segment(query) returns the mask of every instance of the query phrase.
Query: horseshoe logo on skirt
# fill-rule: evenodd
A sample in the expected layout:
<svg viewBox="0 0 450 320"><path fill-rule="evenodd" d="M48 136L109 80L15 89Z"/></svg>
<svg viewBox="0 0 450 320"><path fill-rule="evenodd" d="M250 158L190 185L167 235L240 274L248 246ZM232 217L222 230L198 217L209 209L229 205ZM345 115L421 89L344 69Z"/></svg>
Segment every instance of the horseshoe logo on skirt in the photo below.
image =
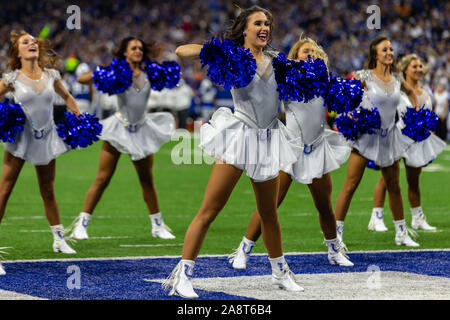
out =
<svg viewBox="0 0 450 320"><path fill-rule="evenodd" d="M43 129L39 131L38 130L34 130L34 135L35 139L42 139L44 136L44 129Z"/></svg>

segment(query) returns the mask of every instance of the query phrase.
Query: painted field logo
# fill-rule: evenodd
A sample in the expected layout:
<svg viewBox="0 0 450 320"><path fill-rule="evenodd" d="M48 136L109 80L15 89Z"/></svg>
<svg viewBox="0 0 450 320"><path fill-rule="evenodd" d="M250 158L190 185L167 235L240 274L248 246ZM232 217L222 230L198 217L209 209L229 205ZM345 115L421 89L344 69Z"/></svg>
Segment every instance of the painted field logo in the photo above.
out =
<svg viewBox="0 0 450 320"><path fill-rule="evenodd" d="M66 272L67 274L71 274L67 280L66 285L69 290L77 289L81 289L81 271L78 265L71 265L69 267L68 265Z"/></svg>
<svg viewBox="0 0 450 320"><path fill-rule="evenodd" d="M369 265L367 269L367 272L370 274L368 279L366 283L367 283L367 288L370 289L380 289L381 287L381 269L376 265Z"/></svg>

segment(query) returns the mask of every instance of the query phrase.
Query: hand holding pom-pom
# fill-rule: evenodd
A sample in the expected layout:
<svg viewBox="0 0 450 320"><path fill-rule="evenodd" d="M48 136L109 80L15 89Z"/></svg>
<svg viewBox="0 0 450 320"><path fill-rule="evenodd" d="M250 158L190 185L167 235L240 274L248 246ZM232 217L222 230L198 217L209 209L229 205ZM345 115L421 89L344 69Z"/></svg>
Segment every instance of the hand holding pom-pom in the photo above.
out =
<svg viewBox="0 0 450 320"><path fill-rule="evenodd" d="M352 141L359 139L361 135L366 134L374 134L381 126L381 120L380 115L377 109L375 108L371 110L361 108L359 109L348 113L344 113L336 119L336 124L338 131L342 133L345 138Z"/></svg>
<svg viewBox="0 0 450 320"><path fill-rule="evenodd" d="M422 107L418 110L412 107L408 107L406 113L401 117L405 125L401 132L415 141L419 142L427 139L431 134L430 130L431 131L436 131L438 123L438 116L431 110Z"/></svg>
<svg viewBox="0 0 450 320"><path fill-rule="evenodd" d="M346 79L334 76L331 72L328 90L325 97L325 102L329 109L337 112L338 114L341 113L353 111L359 107L362 101L363 95L363 88L362 84L360 80L352 79Z"/></svg>
<svg viewBox="0 0 450 320"><path fill-rule="evenodd" d="M78 147L85 148L90 145L94 142L99 140L99 136L102 130L102 126L99 121L96 117L88 113L81 114L78 116L66 112L66 116L65 120L57 124L57 131L59 136L63 139L65 143L72 147L73 150Z"/></svg>
<svg viewBox="0 0 450 320"><path fill-rule="evenodd" d="M97 87L98 91L111 95L121 93L123 92L131 86L133 78L133 72L129 64L126 60L113 59L112 63L108 67L97 66L95 70L92 75L94 85Z"/></svg>
<svg viewBox="0 0 450 320"><path fill-rule="evenodd" d="M161 64L150 60L148 60L145 69L152 88L154 90L160 91L166 88L171 89L177 86L179 82L180 78L180 68L179 64L175 61L166 61Z"/></svg>
<svg viewBox="0 0 450 320"><path fill-rule="evenodd" d="M10 104L8 98L2 103L0 103L0 139L4 142L14 143L16 137L19 132L23 131L25 123L26 117L20 105L16 104Z"/></svg>
<svg viewBox="0 0 450 320"><path fill-rule="evenodd" d="M247 87L253 79L256 72L256 61L251 53L249 49L244 49L235 45L231 39L226 39L222 42L217 38L212 38L210 42L205 43L200 53L200 59L203 67L208 66L207 75L216 85L223 85L226 90L230 90L232 87L237 88Z"/></svg>
<svg viewBox="0 0 450 320"><path fill-rule="evenodd" d="M313 59L309 56L307 61L296 61L287 59L284 54L281 53L271 61L274 68L280 99L287 101L292 100L306 103L315 97L324 96L327 90L328 84L328 72L324 61L320 59Z"/></svg>

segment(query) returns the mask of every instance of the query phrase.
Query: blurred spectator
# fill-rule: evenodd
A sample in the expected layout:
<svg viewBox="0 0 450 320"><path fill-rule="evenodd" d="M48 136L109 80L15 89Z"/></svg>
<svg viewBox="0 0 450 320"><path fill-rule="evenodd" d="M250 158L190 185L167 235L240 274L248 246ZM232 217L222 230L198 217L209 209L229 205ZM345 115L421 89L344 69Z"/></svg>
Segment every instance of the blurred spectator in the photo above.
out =
<svg viewBox="0 0 450 320"><path fill-rule="evenodd" d="M172 108L175 114L179 128L183 128L186 129L187 125L187 119L189 115L189 108L192 104L192 100L194 95L193 91L189 84L187 84L185 80L181 79L178 87L171 90L172 100L173 98L173 103Z"/></svg>
<svg viewBox="0 0 450 320"><path fill-rule="evenodd" d="M302 33L313 38L323 46L329 57L330 69L334 74L345 76L351 71L364 68L370 40L380 33L388 35L392 40L397 58L410 53L417 53L431 67L424 81L435 91L438 79L444 78L447 83L450 70L450 57L449 48L450 2L443 0L397 0L393 1L379 0L370 1L348 0L233 0L193 0L189 1L153 0L149 2L138 0L103 1L99 0L78 0L74 2L81 8L81 30L70 30L66 29L66 21L69 16L66 11L68 5L59 0L16 0L3 2L0 14L0 71L5 71L9 47L9 36L12 29L24 29L34 35L45 34L54 44L55 51L65 59L73 55L80 61L88 64L89 68L110 63L111 51L120 39L133 34L147 42L154 41L162 46L161 61L174 59L174 51L178 45L189 43L203 43L213 36L224 32L239 11L235 6L246 7L256 4L271 10L275 20L272 47L286 53ZM196 95L203 75L200 62L181 62L186 82L190 85ZM377 4L381 10L381 30L369 30L365 24L369 16L366 12L367 6ZM202 114L200 110L191 109L192 118ZM201 106L197 97L195 105ZM222 94L219 87L218 95Z"/></svg>
<svg viewBox="0 0 450 320"><path fill-rule="evenodd" d="M437 86L434 95L435 104L434 107L434 112L439 116L438 124L438 128L435 134L445 141L447 140L447 120L449 111L448 110L449 98L448 93L443 82L440 82Z"/></svg>
<svg viewBox="0 0 450 320"><path fill-rule="evenodd" d="M217 90L214 85L209 79L205 77L201 81L199 89L199 93L202 101L201 114L204 121L209 121L212 115L216 109L215 106L215 101Z"/></svg>

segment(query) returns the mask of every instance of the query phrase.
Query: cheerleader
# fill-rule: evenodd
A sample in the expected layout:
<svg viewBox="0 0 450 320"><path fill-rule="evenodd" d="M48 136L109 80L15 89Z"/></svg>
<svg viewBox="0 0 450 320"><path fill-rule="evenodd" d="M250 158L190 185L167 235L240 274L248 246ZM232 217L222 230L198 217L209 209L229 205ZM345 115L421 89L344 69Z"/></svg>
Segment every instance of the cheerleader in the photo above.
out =
<svg viewBox="0 0 450 320"><path fill-rule="evenodd" d="M215 156L217 160L213 167L201 207L186 232L181 260L163 285L163 289L170 290L168 295L177 295L187 298L198 298L189 279L193 274L194 265L209 227L226 203L244 170L251 180L261 218L261 226L265 245L267 249L272 270L272 284L277 287L291 291L304 291L296 282L283 256L280 226L277 215L277 192L279 185L278 175L280 168L296 161L296 154L286 137L289 132L277 118L279 102L279 96L271 62L274 55L267 48L271 38L273 25L272 13L257 6L242 10L225 36L227 40L231 39L235 45L249 49L257 64L256 73L247 86L231 88L234 104L234 114L227 108L219 108L213 115L210 121L202 126L200 148ZM207 46L190 44L177 47L176 54L183 58L198 58Z"/></svg>
<svg viewBox="0 0 450 320"><path fill-rule="evenodd" d="M169 141L175 130L175 120L170 113L163 112L147 113L147 104L153 83L151 83L143 69L143 63L149 57L155 55L156 51L154 47L135 37L129 37L122 40L118 49L114 54L119 59L128 63L132 71L132 84L123 92L117 94L118 106L118 112L102 121L103 129L100 138L104 141L101 149L97 177L87 192L82 210L77 219L71 237L78 239L88 239L87 230L94 211L112 177L121 154L128 154L137 172L142 189L143 197L148 209L152 228L152 237L167 239L175 239L170 229L163 221L158 202L157 194L153 179L152 167L154 159L153 154L157 152L162 144ZM78 77L78 82L85 84L93 84L93 72L88 72Z"/></svg>
<svg viewBox="0 0 450 320"><path fill-rule="evenodd" d="M353 266L352 262L347 259L340 251L340 245L336 233L336 224L331 201L332 184L330 172L337 169L348 159L351 149L341 134L324 128L327 109L323 97L317 97L307 103L291 101L285 103L286 113L286 127L292 131L303 150L297 162L281 170L280 175L280 181L278 197L278 207L282 202L293 180L308 185L316 207L319 213L319 219L328 249L328 259L330 263L345 266ZM251 219L247 231L239 247L230 257L230 262L235 269L245 269L250 253L261 233L261 226L259 214L256 210ZM328 62L327 55L315 41L309 38L301 39L291 48L287 59L308 61L308 55L316 59L322 59L327 66Z"/></svg>
<svg viewBox="0 0 450 320"><path fill-rule="evenodd" d="M405 165L408 188L408 197L412 219L411 225L413 229L418 229L431 231L435 231L436 227L430 226L427 222L423 213L421 205L419 179L422 168L435 159L437 155L441 153L447 144L433 133L428 138L420 142L416 142L409 147L403 155ZM413 90L417 98L418 106L432 111L431 94L420 82L425 74L423 62L416 54L410 54L401 59L398 66L405 80ZM388 231L383 221L383 209L385 200L386 184L382 176L381 176L374 190L374 205L368 229L375 231ZM406 108L412 104L406 95L402 93L401 102L398 110L404 115Z"/></svg>
<svg viewBox="0 0 450 320"><path fill-rule="evenodd" d="M57 61L56 56L49 53L50 49L49 43L41 39L35 38L24 31L17 32L13 31L11 35L11 45L8 66L12 71L5 74L0 82L0 96L4 95L9 92L13 96L15 103L19 104L25 116L25 123L23 129L15 138L14 142L4 142L5 149L2 172L0 183L0 222L4 215L7 202L25 162L33 164L36 170L40 192L44 205L44 209L54 238L53 251L69 254L77 253L66 242L64 238L65 232L60 220L60 215L54 192L55 168L55 158L71 149L58 134L53 117L53 101L56 93L62 97L70 111L78 116L80 112L75 100L63 86L59 72L54 69Z"/></svg>
<svg viewBox="0 0 450 320"><path fill-rule="evenodd" d="M378 109L381 119L381 128L377 130L376 134L364 134L353 143L353 149L349 159L346 177L343 188L338 196L335 211L338 238L343 239L344 221L354 194L361 180L368 161L371 160L381 168L382 175L386 183L389 196L389 203L394 219L396 233L395 240L396 245L403 245L415 247L420 246L409 235L404 217L403 206L399 181L400 170L398 161L403 155L406 150L414 141L403 134L395 124L395 118L397 107L400 102L400 88L415 98L409 86L395 75L394 53L390 39L384 36L377 36L370 44L368 63L368 69L357 73L356 78L360 79L364 85L365 91L363 99L363 107L369 109L374 107Z"/></svg>

